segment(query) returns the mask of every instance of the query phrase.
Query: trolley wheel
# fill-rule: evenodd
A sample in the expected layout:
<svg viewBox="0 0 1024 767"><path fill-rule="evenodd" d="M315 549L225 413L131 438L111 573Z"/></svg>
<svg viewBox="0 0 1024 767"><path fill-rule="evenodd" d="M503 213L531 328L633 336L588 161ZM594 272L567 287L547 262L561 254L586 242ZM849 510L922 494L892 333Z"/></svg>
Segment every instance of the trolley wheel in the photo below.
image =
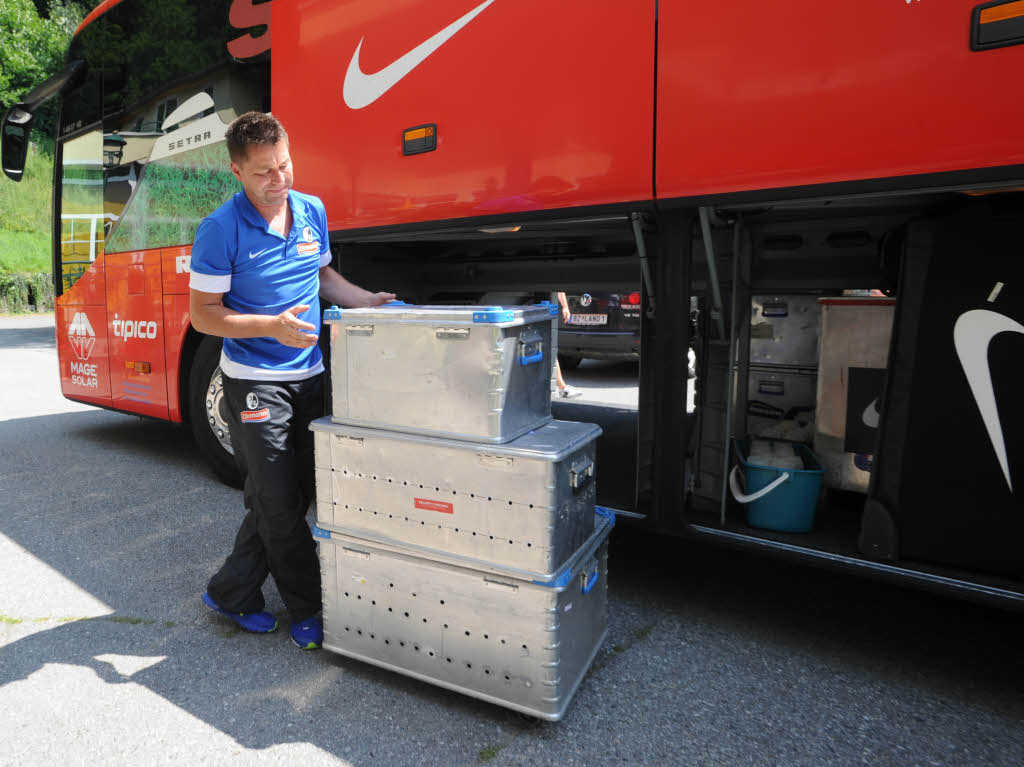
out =
<svg viewBox="0 0 1024 767"><path fill-rule="evenodd" d="M188 396L191 426L194 437L200 452L216 475L228 485L240 488L244 482L234 458L227 417L227 403L225 399L219 362L221 351L222 339L207 335L200 343L190 372Z"/></svg>

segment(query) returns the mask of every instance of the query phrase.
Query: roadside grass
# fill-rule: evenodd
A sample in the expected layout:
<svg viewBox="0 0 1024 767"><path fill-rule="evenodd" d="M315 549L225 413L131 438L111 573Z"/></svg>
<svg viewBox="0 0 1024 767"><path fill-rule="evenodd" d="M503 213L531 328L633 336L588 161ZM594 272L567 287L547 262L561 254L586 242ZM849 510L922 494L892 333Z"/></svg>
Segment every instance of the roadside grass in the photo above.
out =
<svg viewBox="0 0 1024 767"><path fill-rule="evenodd" d="M33 143L30 147L24 176L19 183L0 176L0 269L17 274L50 273L52 266L51 247L50 243L53 157L41 151Z"/></svg>
<svg viewBox="0 0 1024 767"><path fill-rule="evenodd" d="M45 232L34 232L12 231L0 228L0 267L14 273L25 273L50 272L52 265L49 234Z"/></svg>

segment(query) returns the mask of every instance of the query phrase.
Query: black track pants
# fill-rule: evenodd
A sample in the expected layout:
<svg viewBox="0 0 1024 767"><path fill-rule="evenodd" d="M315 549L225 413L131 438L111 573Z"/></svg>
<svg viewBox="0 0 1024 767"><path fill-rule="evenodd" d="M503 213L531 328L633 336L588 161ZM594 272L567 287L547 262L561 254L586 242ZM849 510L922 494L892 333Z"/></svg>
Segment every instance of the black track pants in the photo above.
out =
<svg viewBox="0 0 1024 767"><path fill-rule="evenodd" d="M223 378L225 398L230 411L230 434L235 456L245 478L244 501L247 513L237 534L232 552L208 585L208 593L219 606L233 612L258 612L265 606L261 587L268 574L272 575L293 623L317 614L321 608L320 568L315 544L304 515L314 497L313 434L308 428L311 421L323 415L322 375L294 382L269 382Z"/></svg>

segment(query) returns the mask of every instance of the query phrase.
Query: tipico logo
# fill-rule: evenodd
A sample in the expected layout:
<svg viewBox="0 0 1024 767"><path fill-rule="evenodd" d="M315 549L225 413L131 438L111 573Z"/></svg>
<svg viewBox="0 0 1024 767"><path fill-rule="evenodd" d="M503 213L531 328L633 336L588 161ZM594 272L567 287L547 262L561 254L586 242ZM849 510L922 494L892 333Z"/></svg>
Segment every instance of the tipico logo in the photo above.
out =
<svg viewBox="0 0 1024 767"><path fill-rule="evenodd" d="M73 316L68 332L69 341L79 360L84 361L88 360L95 344L95 334L87 315L83 312L78 312Z"/></svg>
<svg viewBox="0 0 1024 767"><path fill-rule="evenodd" d="M134 338L142 338L155 339L157 336L157 326L154 321L138 320L122 320L118 318L118 314L115 313L113 323L113 333L115 337L127 339Z"/></svg>

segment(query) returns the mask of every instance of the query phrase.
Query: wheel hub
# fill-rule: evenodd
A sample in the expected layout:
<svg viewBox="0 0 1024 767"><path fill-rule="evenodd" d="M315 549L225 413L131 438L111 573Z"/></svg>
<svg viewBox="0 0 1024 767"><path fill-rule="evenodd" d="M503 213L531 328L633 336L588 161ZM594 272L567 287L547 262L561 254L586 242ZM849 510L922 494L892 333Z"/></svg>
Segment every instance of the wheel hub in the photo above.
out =
<svg viewBox="0 0 1024 767"><path fill-rule="evenodd" d="M207 417L207 421L214 436L224 449L229 453L233 454L233 449L231 445L229 428L224 409L228 407L224 393L221 370L218 365L214 370L208 386L205 400Z"/></svg>

